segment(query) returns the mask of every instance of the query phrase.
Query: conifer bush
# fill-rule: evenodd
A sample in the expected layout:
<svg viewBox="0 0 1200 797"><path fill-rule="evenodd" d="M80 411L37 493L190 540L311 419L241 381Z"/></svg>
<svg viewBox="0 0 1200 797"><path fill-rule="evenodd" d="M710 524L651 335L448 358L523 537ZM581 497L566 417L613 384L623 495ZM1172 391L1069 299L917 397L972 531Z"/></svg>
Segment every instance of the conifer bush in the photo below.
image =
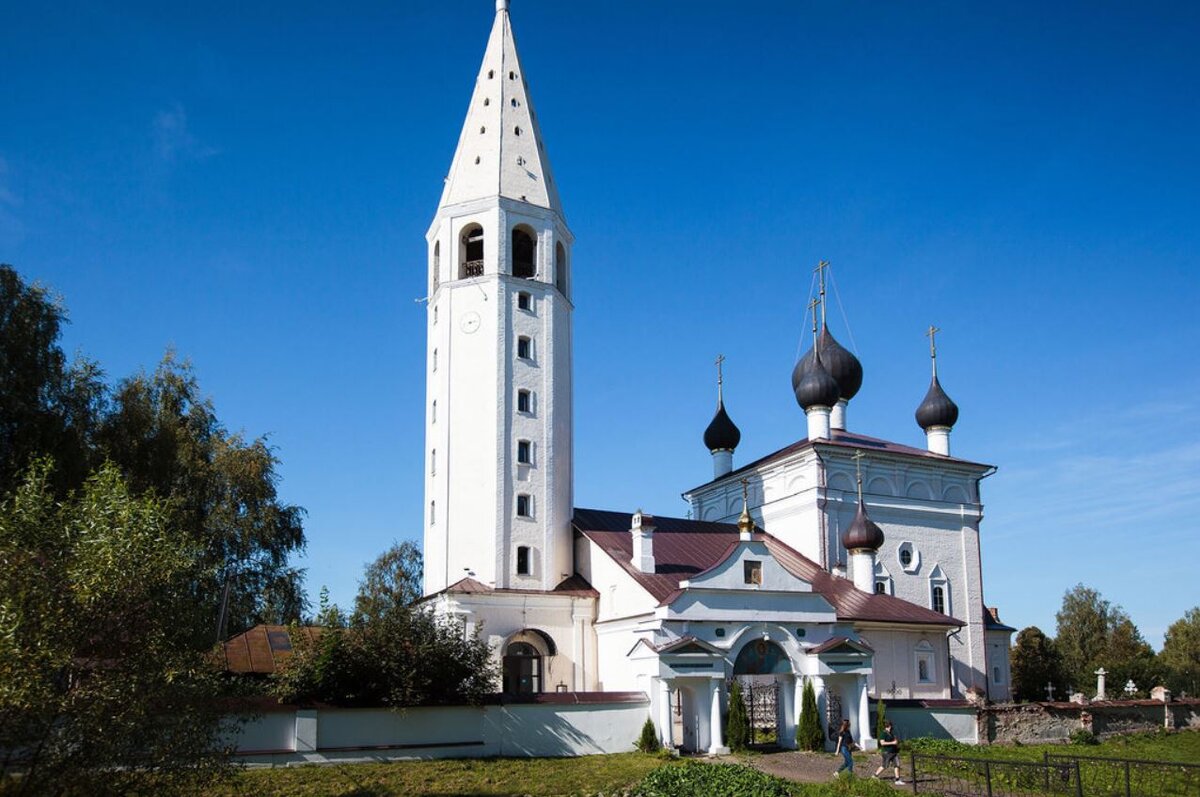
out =
<svg viewBox="0 0 1200 797"><path fill-rule="evenodd" d="M797 744L801 750L812 751L822 751L824 747L824 737L820 725L814 688L811 680L806 679L803 690L800 722L797 728Z"/></svg>
<svg viewBox="0 0 1200 797"><path fill-rule="evenodd" d="M729 697L729 713L726 734L726 742L730 749L735 752L745 751L750 743L750 730L749 721L742 695L740 683L734 678Z"/></svg>
<svg viewBox="0 0 1200 797"><path fill-rule="evenodd" d="M636 750L646 753L651 753L658 752L662 746L660 741L653 721L648 717L642 727L639 737L635 743Z"/></svg>

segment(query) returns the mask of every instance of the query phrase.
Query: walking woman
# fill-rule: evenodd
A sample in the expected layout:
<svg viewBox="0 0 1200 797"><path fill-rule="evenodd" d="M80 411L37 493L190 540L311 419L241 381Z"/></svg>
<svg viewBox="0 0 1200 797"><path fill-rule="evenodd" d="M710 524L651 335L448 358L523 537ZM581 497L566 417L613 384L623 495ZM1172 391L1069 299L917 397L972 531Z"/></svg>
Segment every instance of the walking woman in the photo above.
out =
<svg viewBox="0 0 1200 797"><path fill-rule="evenodd" d="M833 773L833 777L837 778L844 769L853 774L853 760L851 756L852 751L856 746L850 730L850 721L847 719L843 719L837 735L837 746L835 752L842 754L843 762L839 768Z"/></svg>

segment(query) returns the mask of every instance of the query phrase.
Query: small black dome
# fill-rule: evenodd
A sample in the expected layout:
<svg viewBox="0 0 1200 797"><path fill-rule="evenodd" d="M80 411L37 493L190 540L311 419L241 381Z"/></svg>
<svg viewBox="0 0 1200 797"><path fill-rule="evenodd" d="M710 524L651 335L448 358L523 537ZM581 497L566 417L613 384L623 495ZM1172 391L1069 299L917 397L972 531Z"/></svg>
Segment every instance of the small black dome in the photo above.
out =
<svg viewBox="0 0 1200 797"><path fill-rule="evenodd" d="M841 399L850 400L855 396L861 387L863 379L863 369L858 359L836 341L826 326L821 331L817 344L825 368L839 385Z"/></svg>
<svg viewBox="0 0 1200 797"><path fill-rule="evenodd" d="M739 429L732 421L724 408L723 401L719 401L717 410L712 420L704 432L703 439L705 446L712 452L723 450L733 451L739 443L741 435Z"/></svg>
<svg viewBox="0 0 1200 797"><path fill-rule="evenodd" d="M946 394L935 375L932 380L930 387L924 399L915 412L916 421L922 429L927 430L932 427L951 427L957 422L959 411L957 406Z"/></svg>
<svg viewBox="0 0 1200 797"><path fill-rule="evenodd" d="M795 397L800 406L806 410L816 406L833 407L839 399L840 391L838 384L826 369L819 353L803 368L805 357L801 360L793 374L793 382ZM795 381L796 371L802 371L799 381Z"/></svg>
<svg viewBox="0 0 1200 797"><path fill-rule="evenodd" d="M877 551L882 545L884 541L884 535L880 527L871 520L867 515L865 507L860 498L856 514L851 523L842 533L841 540L844 547L848 550L868 550Z"/></svg>

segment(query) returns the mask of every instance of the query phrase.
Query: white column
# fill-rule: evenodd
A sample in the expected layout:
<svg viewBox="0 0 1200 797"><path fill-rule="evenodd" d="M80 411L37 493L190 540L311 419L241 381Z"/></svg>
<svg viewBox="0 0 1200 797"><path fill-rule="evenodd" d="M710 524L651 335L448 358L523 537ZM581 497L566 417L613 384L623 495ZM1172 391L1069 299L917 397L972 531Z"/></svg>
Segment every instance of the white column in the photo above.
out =
<svg viewBox="0 0 1200 797"><path fill-rule="evenodd" d="M670 750L674 748L675 742L673 736L673 720L671 704L671 689L668 680L662 679L660 683L659 730L663 744Z"/></svg>
<svg viewBox="0 0 1200 797"><path fill-rule="evenodd" d="M584 663L584 641L586 629L583 617L576 615L573 611L573 678L572 687L573 691L586 691Z"/></svg>
<svg viewBox="0 0 1200 797"><path fill-rule="evenodd" d="M796 726L794 722L796 714L796 705L794 701L795 689L785 689L786 681L780 681L778 691L779 697L777 742L782 748L791 749L796 748Z"/></svg>
<svg viewBox="0 0 1200 797"><path fill-rule="evenodd" d="M927 447L930 452L948 456L950 455L950 427L942 426L936 426L926 429L927 439Z"/></svg>
<svg viewBox="0 0 1200 797"><path fill-rule="evenodd" d="M794 728L798 731L802 716L804 677L798 674L795 678L792 710L792 714L794 719ZM792 744L798 746L795 739L795 734L793 734Z"/></svg>
<svg viewBox="0 0 1200 797"><path fill-rule="evenodd" d="M874 749L875 747L872 731L868 696L867 679L865 675L859 675L856 680L857 684L858 700L859 745L865 750Z"/></svg>
<svg viewBox="0 0 1200 797"><path fill-rule="evenodd" d="M822 737L825 741L827 748L829 744L828 736L826 730L826 713L827 709L824 683L822 677L814 677L813 682L817 708L817 715L818 727L822 729Z"/></svg>
<svg viewBox="0 0 1200 797"><path fill-rule="evenodd" d="M710 679L710 698L711 706L709 739L710 739L709 753L713 755L730 753L729 748L724 746L721 722L721 692L720 679Z"/></svg>
<svg viewBox="0 0 1200 797"><path fill-rule="evenodd" d="M831 408L822 406L813 406L806 409L808 440L830 439L830 420Z"/></svg>
<svg viewBox="0 0 1200 797"><path fill-rule="evenodd" d="M858 590L874 595L875 575L875 551L857 549L849 553L849 562L851 574L855 586Z"/></svg>
<svg viewBox="0 0 1200 797"><path fill-rule="evenodd" d="M847 399L840 399L831 410L830 423L832 429L837 430L846 430L846 411L848 403Z"/></svg>

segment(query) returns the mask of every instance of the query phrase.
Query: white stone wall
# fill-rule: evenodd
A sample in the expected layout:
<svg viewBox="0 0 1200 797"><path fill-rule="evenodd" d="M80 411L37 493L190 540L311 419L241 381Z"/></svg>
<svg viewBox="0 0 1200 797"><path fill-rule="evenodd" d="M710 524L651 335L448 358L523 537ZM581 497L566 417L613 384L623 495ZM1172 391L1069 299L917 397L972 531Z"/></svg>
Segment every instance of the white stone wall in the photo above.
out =
<svg viewBox="0 0 1200 797"><path fill-rule="evenodd" d="M530 704L389 709L344 709L290 710L267 713L243 728L237 742L237 757L250 764L288 764L508 756L535 757L587 755L630 752L649 711L649 700L574 705ZM261 746L265 738L280 746L271 748Z"/></svg>
<svg viewBox="0 0 1200 797"><path fill-rule="evenodd" d="M947 652L947 639L945 633L938 631L898 630L890 626L861 624L858 629L862 640L874 650L874 664L869 683L869 692L873 698L894 699L946 699L951 697ZM926 642L932 648L933 678L932 683L920 683L917 677L917 662L918 644Z"/></svg>

